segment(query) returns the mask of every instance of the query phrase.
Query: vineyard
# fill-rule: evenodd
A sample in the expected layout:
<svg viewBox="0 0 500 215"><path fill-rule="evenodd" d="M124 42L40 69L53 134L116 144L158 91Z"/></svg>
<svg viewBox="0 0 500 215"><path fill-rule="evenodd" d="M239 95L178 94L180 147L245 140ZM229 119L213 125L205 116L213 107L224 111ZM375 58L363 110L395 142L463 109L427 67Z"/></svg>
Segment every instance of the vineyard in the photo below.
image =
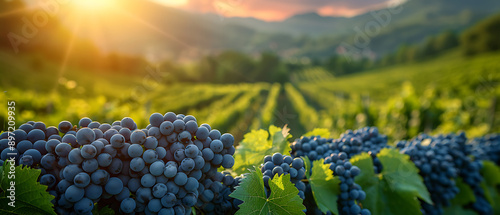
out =
<svg viewBox="0 0 500 215"><path fill-rule="evenodd" d="M0 180L2 211L8 214L26 214L33 211L37 214L190 214L232 214L255 213L258 208L261 214L426 214L500 214L497 202L500 194L499 141L500 123L497 98L500 94L497 53L464 60L451 53L433 61L412 65L403 65L337 78L320 68L294 73L289 83L201 84L163 83L164 78L139 78L117 77L117 81L68 76L55 81L52 88L36 88L37 84L9 90L0 95L1 100L11 108L1 109L0 118L4 123L0 137L1 160L3 167ZM18 174L15 181L20 207L6 208L10 200L9 171ZM31 75L45 78L48 71ZM456 64L440 64L442 60L456 61ZM8 121L15 121L15 128L9 128Z"/></svg>
<svg viewBox="0 0 500 215"><path fill-rule="evenodd" d="M100 121L112 121L129 115L141 127L146 127L149 113L170 111L194 115L201 121L209 123L224 132L231 132L237 141L242 140L244 134L253 129L266 128L270 125L283 126L288 123L292 135L298 136L317 127L330 129L333 135L340 135L343 131L368 126L377 126L393 140L410 138L422 132L431 133L446 133L464 130L472 138L499 131L500 124L498 102L500 91L498 84L500 80L498 54L492 54L464 60L455 53L434 60L414 65L402 65L339 78L335 78L322 69L314 69L292 74L293 82L284 84L271 84L267 83L223 85L205 84L163 84L164 78L153 79L148 76L135 78L119 77L116 81L108 82L106 76L97 80L90 77L70 76L56 80L43 80L52 83L53 89L40 88L34 83L21 83L23 73L18 73L20 77L14 79L14 87L0 95L0 101L16 100L18 122L25 122L35 118L50 124L56 124L63 118L75 124L84 115ZM31 75L42 80L48 76L49 71ZM6 109L0 109L0 120L6 121L7 115ZM14 71L28 70L22 65L16 65ZM456 62L442 65L442 61ZM0 130L5 130L5 125L1 125Z"/></svg>
<svg viewBox="0 0 500 215"><path fill-rule="evenodd" d="M318 1L262 1L170 0L122 1L108 0L50 1L0 0L0 103L0 215L397 215L500 215L500 41L500 2L492 0L478 2L449 0L356 2Z"/></svg>

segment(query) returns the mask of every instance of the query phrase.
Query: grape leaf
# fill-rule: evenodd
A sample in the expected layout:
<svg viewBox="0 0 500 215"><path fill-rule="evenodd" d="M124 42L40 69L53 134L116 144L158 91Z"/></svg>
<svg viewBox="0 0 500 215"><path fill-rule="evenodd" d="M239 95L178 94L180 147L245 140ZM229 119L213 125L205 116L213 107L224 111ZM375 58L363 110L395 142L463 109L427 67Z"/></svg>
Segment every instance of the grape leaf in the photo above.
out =
<svg viewBox="0 0 500 215"><path fill-rule="evenodd" d="M500 202L500 188L497 187L500 185L500 167L496 166L493 162L489 161L483 161L483 167L481 170L481 174L484 178L480 185L483 189L485 193L486 198L493 208L494 214L500 214L500 204L497 203Z"/></svg>
<svg viewBox="0 0 500 215"><path fill-rule="evenodd" d="M333 176L333 171L329 169L330 164L324 164L324 159L313 161L313 166L311 169L311 164L309 159L306 157L302 157L305 163L306 169L306 176L311 186L313 196L316 203L318 207L323 213L327 213L328 210L334 214L338 214L338 206L337 201L340 194L340 188L339 186L340 182L339 178Z"/></svg>
<svg viewBox="0 0 500 215"><path fill-rule="evenodd" d="M381 162L384 168L380 174L375 174L372 159L370 155L366 153L354 156L350 161L353 165L358 166L361 170L360 175L356 177L355 182L359 184L366 193L367 197L362 203L364 208L368 208L374 215L382 214L386 215L395 214L421 214L419 198L431 204L432 202L430 195L423 183L423 179L418 174L418 170L415 166L409 159L408 155L400 154L398 150L385 148L377 155Z"/></svg>
<svg viewBox="0 0 500 215"><path fill-rule="evenodd" d="M290 129L289 129L286 124L282 129L277 128L279 127L274 126L270 126L269 131L269 132L271 136L272 144L272 148L270 152L266 153L267 154L271 154L277 152L281 153L284 155L290 155L291 148L289 143L288 140L292 137L289 133Z"/></svg>
<svg viewBox="0 0 500 215"><path fill-rule="evenodd" d="M455 204L460 206L475 202L476 200L473 190L471 189L469 185L465 184L462 179L463 178L457 177L455 183L456 181L456 185L459 189L459 193L451 200L452 205L456 205Z"/></svg>
<svg viewBox="0 0 500 215"><path fill-rule="evenodd" d="M329 138L331 135L331 131L330 133L329 129L323 128L316 128L312 131L308 132L302 136L306 137L315 136L319 136L325 138Z"/></svg>
<svg viewBox="0 0 500 215"><path fill-rule="evenodd" d="M493 162L489 161L483 161L483 167L481 170L481 174L488 185L495 186L499 184L500 184L500 167L496 166Z"/></svg>
<svg viewBox="0 0 500 215"><path fill-rule="evenodd" d="M304 214L303 211L305 208L302 203L302 199L298 195L298 190L290 181L290 174L280 176L275 175L273 179L269 181L269 184L271 192L269 198L266 198L264 183L262 178L263 176L261 172L258 168L256 168L245 175L240 184L230 195L231 197L242 200L244 202L239 206L240 208L236 214L242 214L246 215L253 214Z"/></svg>
<svg viewBox="0 0 500 215"><path fill-rule="evenodd" d="M291 149L288 140L291 136L288 132L289 129L286 126L282 129L275 126L270 126L268 131L261 129L252 131L244 135L244 138L236 149L234 156L235 159L235 163L233 167L233 171L237 176L247 172L247 170L262 163L264 155L269 155L278 152L289 156Z"/></svg>
<svg viewBox="0 0 500 215"><path fill-rule="evenodd" d="M110 206L105 206L101 208L98 208L97 205L95 205L92 211L92 214L95 215L114 215L115 213L116 212L112 209L108 207Z"/></svg>
<svg viewBox="0 0 500 215"><path fill-rule="evenodd" d="M18 166L14 167L10 162L5 162L2 169L3 169L0 176L1 180L0 188L2 192L0 194L0 205L3 205L0 209L0 214L55 214L51 200L55 198L47 192L47 186L39 184L37 180L41 172L40 170L32 169L25 166L24 167ZM9 197L12 192L9 190L12 182L15 182L14 188L15 187L14 193L15 198L14 207L8 206L11 201ZM11 175L15 175L15 178L9 179ZM16 172L12 174L10 172Z"/></svg>
<svg viewBox="0 0 500 215"><path fill-rule="evenodd" d="M474 211L469 209L466 209L461 206L456 204L453 204L449 207L444 208L444 210L443 214L452 215L476 215L478 214Z"/></svg>

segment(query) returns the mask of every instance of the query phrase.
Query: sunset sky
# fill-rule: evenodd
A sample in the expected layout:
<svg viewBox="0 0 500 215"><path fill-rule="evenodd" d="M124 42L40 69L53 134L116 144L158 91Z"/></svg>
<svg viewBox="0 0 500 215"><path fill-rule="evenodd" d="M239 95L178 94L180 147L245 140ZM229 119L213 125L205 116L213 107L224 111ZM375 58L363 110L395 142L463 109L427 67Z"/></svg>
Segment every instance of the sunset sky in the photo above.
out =
<svg viewBox="0 0 500 215"><path fill-rule="evenodd" d="M295 14L315 11L324 16L353 16L367 11L373 9L381 8L387 6L391 0L152 0L166 5L197 12L212 13L216 13L224 16L233 17L253 17L268 21L277 21L285 19Z"/></svg>

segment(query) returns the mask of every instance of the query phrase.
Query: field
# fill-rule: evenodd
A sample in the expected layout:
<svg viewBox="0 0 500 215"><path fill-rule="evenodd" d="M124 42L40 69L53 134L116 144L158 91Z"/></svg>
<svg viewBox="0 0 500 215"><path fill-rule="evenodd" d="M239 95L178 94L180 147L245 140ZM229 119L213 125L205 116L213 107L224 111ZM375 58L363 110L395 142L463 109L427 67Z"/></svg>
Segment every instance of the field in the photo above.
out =
<svg viewBox="0 0 500 215"><path fill-rule="evenodd" d="M336 136L347 129L355 129L367 126L377 126L386 134L395 139L412 137L421 132L444 133L464 130L472 137L500 131L499 108L497 98L500 94L498 83L500 79L500 53L479 56L471 59L465 59L456 51L430 61L389 67L337 78L319 68L292 74L293 82L282 85L265 83L222 85L210 84L181 83L167 84L169 76L164 71L144 72L143 76L127 76L100 71L79 75L80 70L59 74L59 66L39 62L36 56L24 56L26 64L15 64L12 56L0 54L2 71L10 71L0 82L6 91L0 95L1 101L16 100L17 124L32 120L42 121L54 125L65 118L75 124L83 115L99 121L113 121L130 115L142 128L146 126L148 116L154 112L164 113L169 111L195 115L200 122L207 122L225 132L233 133L237 141L242 139L245 133L254 128L266 128L270 125L282 126L286 124L291 128L291 134L296 137L315 128L327 128L333 131L332 135ZM0 111L0 120L5 122L7 112L5 108Z"/></svg>

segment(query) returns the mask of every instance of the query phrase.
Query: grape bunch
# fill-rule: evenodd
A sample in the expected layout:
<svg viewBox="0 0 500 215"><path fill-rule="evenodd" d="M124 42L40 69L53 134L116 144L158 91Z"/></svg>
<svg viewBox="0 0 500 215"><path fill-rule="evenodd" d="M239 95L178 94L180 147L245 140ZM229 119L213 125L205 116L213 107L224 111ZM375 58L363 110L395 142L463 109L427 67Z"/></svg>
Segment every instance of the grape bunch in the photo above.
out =
<svg viewBox="0 0 500 215"><path fill-rule="evenodd" d="M264 184L266 188L266 194L268 198L270 194L269 181L273 179L276 175L290 174L290 179L291 181L299 191L298 195L303 199L305 198L306 184L301 180L305 178L305 170L304 161L300 158L293 158L290 156L284 156L280 153L274 153L272 156L267 154L264 158L264 162L261 166L261 171L263 174L263 178Z"/></svg>
<svg viewBox="0 0 500 215"><path fill-rule="evenodd" d="M152 114L149 119L150 123L145 129L138 129L136 124L132 119L127 117L111 124L95 122L88 118L82 118L76 127L67 121L63 121L56 127L47 127L43 122L28 122L12 133L15 138L16 148L8 148L9 134L2 132L0 142L2 163L12 157L17 163L41 170L40 183L48 186L49 193L55 196L53 203L58 214L91 214L95 202L100 201L122 213L190 214L192 207L196 205L209 188L201 182L213 181L213 184L221 184L226 177L217 168L231 168L234 164L234 137L230 134L223 134L206 124L198 125L195 117L169 112L164 115L157 113ZM12 152L17 156L10 156Z"/></svg>
<svg viewBox="0 0 500 215"><path fill-rule="evenodd" d="M471 146L472 144L472 153L474 157L480 160L489 160L493 162L498 165L500 165L500 134L490 134L492 135L487 135L483 137L473 139L470 144Z"/></svg>
<svg viewBox="0 0 500 215"><path fill-rule="evenodd" d="M362 190L361 186L355 183L354 180L355 177L360 174L361 170L357 166L353 166L349 161L347 154L348 153L342 152L338 153L332 153L330 156L326 157L324 163L326 164L330 164L330 168L333 172L334 176L338 176L340 181L340 189L341 193L339 197L338 203L339 207L339 213L342 215L368 215L372 213L367 209L363 209L356 203L359 201L363 201L366 197L366 193Z"/></svg>
<svg viewBox="0 0 500 215"><path fill-rule="evenodd" d="M340 152L344 152L348 155L348 159L354 156L363 152L370 154L373 160L374 168L375 173L380 173L383 167L382 164L376 155L380 152L381 149L391 147L387 145L387 136L379 133L378 128L374 127L365 127L360 129L352 131L353 130L348 130L341 135L339 139L337 139L333 142L334 148L338 148Z"/></svg>
<svg viewBox="0 0 500 215"><path fill-rule="evenodd" d="M306 156L313 161L323 159L329 156L333 153L338 153L343 152L347 154L349 158L363 152L367 152L372 156L374 164L375 172L378 173L382 171L382 165L380 161L376 156L381 149L391 147L387 145L387 136L379 133L377 127L365 127L357 130L348 130L342 134L338 139L328 139L317 136L309 137L303 137L294 141L291 145L292 151L291 153L293 157L297 157Z"/></svg>
<svg viewBox="0 0 500 215"><path fill-rule="evenodd" d="M292 150L291 153L292 157L298 157L307 156L311 161L323 159L333 153L335 148L332 148L332 143L333 139L329 139L323 138L319 136L314 136L310 137L302 137L299 139L297 139L290 145Z"/></svg>
<svg viewBox="0 0 500 215"><path fill-rule="evenodd" d="M222 172L222 180L218 181L212 181L211 179L207 179L199 186L203 186L206 189L200 194L200 198L196 206L201 209L204 214L233 214L239 209L239 205L243 203L241 200L233 198L229 196L235 189L235 187L239 185L242 178L238 177L233 178L230 173L226 172Z"/></svg>
<svg viewBox="0 0 500 215"><path fill-rule="evenodd" d="M450 206L450 200L454 198L459 191L454 180L458 175L458 171L454 164L453 157L450 153L450 147L446 142L437 140L425 135L420 135L416 138L409 141L401 141L397 143L397 147L400 148L401 153L408 154L416 167L420 170L419 174L423 177L424 184L430 192L434 205L431 205L422 201L421 202L424 214L429 215L435 215L442 214L443 210L442 206Z"/></svg>
<svg viewBox="0 0 500 215"><path fill-rule="evenodd" d="M473 190L476 200L470 207L478 213L483 215L492 214L493 211L491 205L487 201L485 197L484 191L480 185L483 180L483 178L480 173L482 166L482 162L478 159L474 159L469 155L473 155L473 145L467 143L467 138L464 132L460 132L462 133L456 134L440 135L432 137L433 141L438 141L442 142L449 147L449 152L453 159L454 165L458 172L458 176L462 178L463 182L469 186Z"/></svg>

